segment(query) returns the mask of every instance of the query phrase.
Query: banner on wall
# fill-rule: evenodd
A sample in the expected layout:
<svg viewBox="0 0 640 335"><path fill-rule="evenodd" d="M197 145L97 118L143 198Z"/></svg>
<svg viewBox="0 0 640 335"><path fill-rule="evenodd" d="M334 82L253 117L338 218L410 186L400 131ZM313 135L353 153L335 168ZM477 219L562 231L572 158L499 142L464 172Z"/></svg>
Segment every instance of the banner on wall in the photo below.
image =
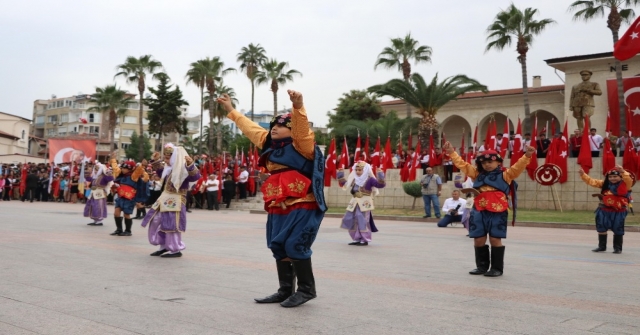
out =
<svg viewBox="0 0 640 335"><path fill-rule="evenodd" d="M73 140L53 139L49 139L48 145L49 149L49 160L56 164L72 162L78 165L82 164L82 162L93 162L96 158L96 140Z"/></svg>
<svg viewBox="0 0 640 335"><path fill-rule="evenodd" d="M623 82L624 98L630 120L626 120L630 126L633 136L638 136L640 133L640 77L631 77L627 78L623 78ZM618 103L617 83L615 79L609 79L607 82L608 105L611 118L611 133L616 136L620 136L620 113Z"/></svg>

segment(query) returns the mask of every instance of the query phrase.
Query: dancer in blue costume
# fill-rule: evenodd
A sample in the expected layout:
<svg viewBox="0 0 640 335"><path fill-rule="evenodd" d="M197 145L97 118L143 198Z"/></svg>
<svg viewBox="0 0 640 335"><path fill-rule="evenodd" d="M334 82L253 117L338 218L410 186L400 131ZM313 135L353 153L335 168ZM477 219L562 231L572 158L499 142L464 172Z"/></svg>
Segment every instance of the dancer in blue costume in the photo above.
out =
<svg viewBox="0 0 640 335"><path fill-rule="evenodd" d="M605 180L592 179L581 168L579 172L582 180L588 185L601 189L601 201L595 213L596 229L598 233L599 241L599 246L591 251L596 252L601 252L606 251L607 239L607 231L611 229L614 234L613 239L613 253L618 254L622 253L622 249L624 230L624 226L631 193L631 189L633 185L633 180L628 172L624 170L622 166L616 166L615 168L607 172Z"/></svg>
<svg viewBox="0 0 640 335"><path fill-rule="evenodd" d="M490 277L495 277L503 275L505 248L502 244L502 239L506 238L508 210L508 197L511 190L514 197L516 185L515 180L526 168L536 150L535 148L527 146L525 155L508 169L503 169L501 165L503 160L499 153L494 150L484 150L476 159L476 167L467 163L453 150L453 146L448 142L443 147L444 151L449 154L454 164L466 175L474 181L473 186L479 193L474 199L474 207L471 211L469 222L469 237L474 239L475 255L477 268L468 273L475 275L484 275ZM487 234L491 245L491 255L489 251L489 246L486 246ZM512 201L515 207L516 199L512 197Z"/></svg>
<svg viewBox="0 0 640 335"><path fill-rule="evenodd" d="M261 187L265 204L265 209L268 213L266 232L267 245L271 250L276 262L280 287L276 293L267 297L255 300L259 303L279 303L284 307L293 307L298 306L316 297L316 290L311 261L311 246L314 241L327 208L325 203L323 191L324 159L322 153L315 144L313 131L310 129L301 93L289 89L288 93L294 107L290 114L284 114L273 118L268 131L235 110L227 94L217 100L228 113L227 117L234 121L240 129L261 151L259 165L270 174ZM298 282L298 290L294 292L296 277Z"/></svg>
<svg viewBox="0 0 640 335"><path fill-rule="evenodd" d="M118 167L117 161L112 153L111 165L113 170L113 174L117 188L118 199L115 202L114 217L116 225L116 230L109 235L118 236L131 236L132 220L131 216L136 204L135 199L137 190L141 184L146 184L148 181L148 175L141 164L137 164L131 160L126 161ZM123 220L122 213L124 213L124 219L125 227L124 231L122 226Z"/></svg>

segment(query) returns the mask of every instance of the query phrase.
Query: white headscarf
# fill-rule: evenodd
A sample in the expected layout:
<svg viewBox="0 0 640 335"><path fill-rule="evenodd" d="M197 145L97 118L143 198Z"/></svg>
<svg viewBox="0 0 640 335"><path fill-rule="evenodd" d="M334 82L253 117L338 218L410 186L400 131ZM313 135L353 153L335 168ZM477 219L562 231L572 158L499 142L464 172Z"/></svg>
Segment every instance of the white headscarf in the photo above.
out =
<svg viewBox="0 0 640 335"><path fill-rule="evenodd" d="M99 176L105 174L106 170L106 169L105 165L101 164L100 162L96 161L93 169L91 177L92 177L92 180L96 180ZM99 168L97 172L95 169L97 167Z"/></svg>
<svg viewBox="0 0 640 335"><path fill-rule="evenodd" d="M188 172L186 168L185 161L185 157L189 156L184 148L180 146L175 146L171 143L165 144L165 148L170 147L174 149L170 159L170 164L165 166L162 175L162 180L171 173L171 181L173 185L176 189L179 189L184 181L188 176ZM175 173L171 172L175 169Z"/></svg>
<svg viewBox="0 0 640 335"><path fill-rule="evenodd" d="M360 161L355 163L352 167L349 175L346 182L343 187L343 190L347 190L351 188L353 184L357 185L361 188L364 186L369 178L373 177L375 178L370 164ZM363 172L359 177L356 172L355 168L358 163L364 164ZM377 195L380 193L376 187L372 187L372 194Z"/></svg>

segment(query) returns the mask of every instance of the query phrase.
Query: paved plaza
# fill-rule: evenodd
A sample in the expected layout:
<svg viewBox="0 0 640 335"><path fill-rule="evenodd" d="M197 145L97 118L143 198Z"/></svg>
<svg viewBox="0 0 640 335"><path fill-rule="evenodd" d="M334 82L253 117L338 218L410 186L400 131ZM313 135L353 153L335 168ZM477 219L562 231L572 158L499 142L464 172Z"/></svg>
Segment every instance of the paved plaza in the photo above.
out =
<svg viewBox="0 0 640 335"><path fill-rule="evenodd" d="M325 219L314 246L313 261L319 297L297 308L285 309L276 304L258 305L252 299L269 295L277 289L275 265L264 240L266 216L236 211L195 211L188 215L188 232L183 236L187 247L182 258L166 259L148 256L156 249L147 243L147 232L134 220L133 237L109 237L114 228L112 218L106 219L104 227L90 227L81 215L83 204L0 202L0 334L173 334L584 334L640 334L640 232L625 235L623 254L613 255L610 236L608 253L593 253L597 240L595 231L519 227L509 228L509 238L506 242L505 275L497 278L467 275L474 266L472 241L465 237L463 228L437 228L434 223L391 221L378 221L373 243L366 247L350 246L347 232L338 228L340 219Z"/></svg>

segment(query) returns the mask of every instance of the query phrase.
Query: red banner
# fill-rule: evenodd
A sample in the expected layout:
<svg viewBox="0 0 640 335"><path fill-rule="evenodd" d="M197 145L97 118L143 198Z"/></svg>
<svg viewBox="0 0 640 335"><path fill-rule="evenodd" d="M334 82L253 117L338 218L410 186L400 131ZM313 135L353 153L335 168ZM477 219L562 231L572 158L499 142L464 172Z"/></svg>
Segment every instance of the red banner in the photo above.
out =
<svg viewBox="0 0 640 335"><path fill-rule="evenodd" d="M80 165L84 159L85 162L92 162L96 160L96 140L74 140L48 139L49 153L49 160L56 164L67 163L73 161L75 164Z"/></svg>
<svg viewBox="0 0 640 335"><path fill-rule="evenodd" d="M631 130L634 137L640 134L640 77L632 77L628 78L624 78L623 81L624 97L627 108L630 111L631 119L626 122L631 125ZM617 84L615 79L607 80L608 103L611 120L611 131L613 135L620 136L620 115L617 92Z"/></svg>

